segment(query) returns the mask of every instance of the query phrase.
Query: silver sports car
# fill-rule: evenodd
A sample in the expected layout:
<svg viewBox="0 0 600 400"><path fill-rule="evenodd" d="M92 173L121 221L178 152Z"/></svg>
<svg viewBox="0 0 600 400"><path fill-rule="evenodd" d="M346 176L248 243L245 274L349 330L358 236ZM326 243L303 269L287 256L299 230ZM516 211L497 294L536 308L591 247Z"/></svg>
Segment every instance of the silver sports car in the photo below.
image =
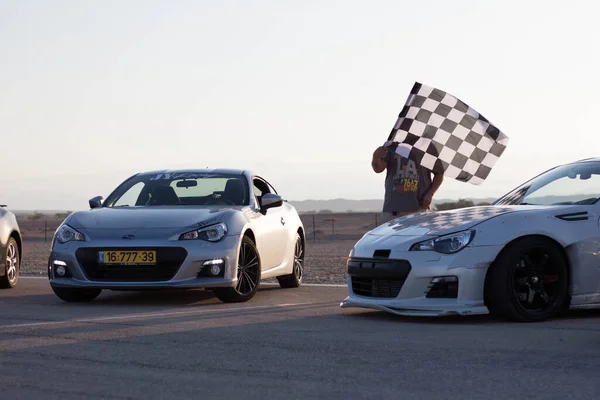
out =
<svg viewBox="0 0 600 400"><path fill-rule="evenodd" d="M5 260L5 262L0 264L0 288L11 288L16 286L19 277L22 252L22 242L20 229L15 215L7 209L5 205L0 205L0 260Z"/></svg>
<svg viewBox="0 0 600 400"><path fill-rule="evenodd" d="M341 307L364 307L402 315L430 316L492 314L518 321L541 321L555 316L565 310L580 308L600 308L600 158L582 160L553 168L524 183L499 199L492 206L479 206L440 212L421 212L398 218L382 225L364 235L353 248L347 266L349 296L341 302Z"/></svg>
<svg viewBox="0 0 600 400"><path fill-rule="evenodd" d="M103 289L120 290L145 290L171 288L208 288L223 302L246 302L254 296L261 279L276 277L281 287L300 287L303 278L305 237L303 225L294 207L286 202L265 179L248 171L217 169L207 170L164 170L137 174L124 181L105 199L99 196L89 200L90 210L76 212L68 216L55 232L48 267L48 275L53 292L64 301L81 302L94 300Z"/></svg>

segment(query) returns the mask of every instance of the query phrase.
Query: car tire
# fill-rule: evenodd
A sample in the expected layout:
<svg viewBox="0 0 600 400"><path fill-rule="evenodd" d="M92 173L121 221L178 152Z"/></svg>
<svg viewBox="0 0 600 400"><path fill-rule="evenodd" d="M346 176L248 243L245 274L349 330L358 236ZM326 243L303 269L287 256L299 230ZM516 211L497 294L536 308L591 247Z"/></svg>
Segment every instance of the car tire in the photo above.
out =
<svg viewBox="0 0 600 400"><path fill-rule="evenodd" d="M259 252L254 242L248 236L243 236L240 247L237 263L237 276L238 280L235 287L218 288L214 288L213 292L217 298L223 302L234 303L247 301L254 297L258 288L261 278L261 265Z"/></svg>
<svg viewBox="0 0 600 400"><path fill-rule="evenodd" d="M6 257L4 261L4 275L0 279L0 287L5 288L12 288L16 286L19 279L21 261L20 256L20 251L19 246L16 240L12 237L10 237L6 248Z"/></svg>
<svg viewBox="0 0 600 400"><path fill-rule="evenodd" d="M280 287L285 288L296 288L301 286L304 272L304 257L305 251L300 234L296 232L296 238L294 252L293 270L291 274L277 277Z"/></svg>
<svg viewBox="0 0 600 400"><path fill-rule="evenodd" d="M492 264L486 278L486 302L491 314L509 320L521 322L540 322L554 317L565 310L568 301L569 283L569 273L567 263L558 246L547 239L540 237L526 237L511 244L503 250ZM533 309L534 304L538 304L537 309Z"/></svg>
<svg viewBox="0 0 600 400"><path fill-rule="evenodd" d="M103 289L93 289L89 288L83 289L72 289L51 287L57 297L66 302L75 302L79 303L86 302L90 302L99 296Z"/></svg>

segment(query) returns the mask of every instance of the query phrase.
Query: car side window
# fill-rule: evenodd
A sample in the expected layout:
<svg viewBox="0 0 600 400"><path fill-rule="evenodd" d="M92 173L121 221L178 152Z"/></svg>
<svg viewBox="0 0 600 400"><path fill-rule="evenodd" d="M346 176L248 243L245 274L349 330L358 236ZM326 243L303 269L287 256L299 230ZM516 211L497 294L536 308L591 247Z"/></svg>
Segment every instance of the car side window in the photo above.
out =
<svg viewBox="0 0 600 400"><path fill-rule="evenodd" d="M257 187L256 182L257 181L253 181L256 183L253 186L253 188L255 196L259 197L262 196L262 191Z"/></svg>
<svg viewBox="0 0 600 400"><path fill-rule="evenodd" d="M264 181L259 178L254 178L253 181L253 190L259 204L260 204L261 200L261 199L264 194L271 193L269 186Z"/></svg>
<svg viewBox="0 0 600 400"><path fill-rule="evenodd" d="M266 183L271 193L277 194L277 192L268 182Z"/></svg>

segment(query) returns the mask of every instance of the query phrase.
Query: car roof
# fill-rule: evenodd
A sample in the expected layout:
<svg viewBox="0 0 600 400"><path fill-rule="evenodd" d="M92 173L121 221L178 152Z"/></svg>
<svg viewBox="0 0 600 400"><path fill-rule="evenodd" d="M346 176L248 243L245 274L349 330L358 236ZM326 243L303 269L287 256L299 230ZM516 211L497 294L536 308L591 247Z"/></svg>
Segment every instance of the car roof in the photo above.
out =
<svg viewBox="0 0 600 400"><path fill-rule="evenodd" d="M195 173L210 173L221 174L244 175L253 175L251 171L242 169L215 168L211 169L207 168L202 169L198 168L199 169L168 169L156 170L140 172L138 175L168 174Z"/></svg>
<svg viewBox="0 0 600 400"><path fill-rule="evenodd" d="M598 162L600 161L600 157L592 157L590 158L582 159L574 162L570 164L572 164L586 162Z"/></svg>
<svg viewBox="0 0 600 400"><path fill-rule="evenodd" d="M569 162L565 162L560 164L558 164L541 173L540 175L551 170L561 167L569 166L573 166L578 164L589 163L600 162L600 157L589 157L591 158L587 158L573 161Z"/></svg>

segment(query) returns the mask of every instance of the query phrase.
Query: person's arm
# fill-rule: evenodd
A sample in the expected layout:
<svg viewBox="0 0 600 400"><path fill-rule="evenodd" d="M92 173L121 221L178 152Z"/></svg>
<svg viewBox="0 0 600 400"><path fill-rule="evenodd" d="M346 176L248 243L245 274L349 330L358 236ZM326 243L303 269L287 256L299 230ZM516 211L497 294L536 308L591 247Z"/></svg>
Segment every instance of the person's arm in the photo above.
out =
<svg viewBox="0 0 600 400"><path fill-rule="evenodd" d="M385 146L381 146L374 151L372 157L371 165L374 172L379 173L383 172L387 168L388 162L387 153L388 155L388 150Z"/></svg>
<svg viewBox="0 0 600 400"><path fill-rule="evenodd" d="M432 183L429 188L426 192L424 196L423 201L421 205L422 208L427 209L430 207L433 197L441 185L444 179L443 174L434 174L434 179L433 177Z"/></svg>

